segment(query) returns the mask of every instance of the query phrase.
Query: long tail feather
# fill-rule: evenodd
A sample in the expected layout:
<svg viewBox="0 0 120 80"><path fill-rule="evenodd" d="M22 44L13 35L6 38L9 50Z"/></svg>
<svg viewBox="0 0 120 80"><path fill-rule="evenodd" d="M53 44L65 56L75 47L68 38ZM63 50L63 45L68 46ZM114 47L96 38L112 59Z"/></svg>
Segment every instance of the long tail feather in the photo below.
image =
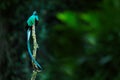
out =
<svg viewBox="0 0 120 80"><path fill-rule="evenodd" d="M42 68L40 64L36 61L32 54L30 47L30 40L31 30L28 29L27 32L27 43L28 53L34 64L41 70L42 70Z"/></svg>

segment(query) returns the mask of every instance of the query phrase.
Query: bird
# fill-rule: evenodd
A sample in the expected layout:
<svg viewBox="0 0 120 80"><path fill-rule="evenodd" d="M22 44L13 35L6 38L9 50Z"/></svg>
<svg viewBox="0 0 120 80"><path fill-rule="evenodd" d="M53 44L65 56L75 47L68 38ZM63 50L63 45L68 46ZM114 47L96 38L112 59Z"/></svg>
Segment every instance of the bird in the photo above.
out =
<svg viewBox="0 0 120 80"><path fill-rule="evenodd" d="M33 25L37 26L39 21L39 19L36 11L34 11L32 15L28 18L27 23L25 29L26 27L27 37L27 45L28 53L30 57L30 58L33 62L34 63L36 68L40 70L42 70L42 68L40 64L36 61L32 54L30 46L30 39L32 28Z"/></svg>

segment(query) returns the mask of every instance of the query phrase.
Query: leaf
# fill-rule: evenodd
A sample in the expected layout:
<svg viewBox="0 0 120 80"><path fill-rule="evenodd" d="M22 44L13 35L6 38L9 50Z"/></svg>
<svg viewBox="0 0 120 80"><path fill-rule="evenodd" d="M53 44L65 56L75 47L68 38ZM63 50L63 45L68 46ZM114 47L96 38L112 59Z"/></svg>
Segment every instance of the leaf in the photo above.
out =
<svg viewBox="0 0 120 80"><path fill-rule="evenodd" d="M95 28L96 28L100 26L99 19L99 15L98 14L94 12L95 13L88 12L90 13L84 13L80 14L80 18L85 21L89 23L90 25L91 26Z"/></svg>
<svg viewBox="0 0 120 80"><path fill-rule="evenodd" d="M65 23L73 28L74 27L78 26L78 24L77 15L74 13L69 11L65 11L67 12L59 13L57 14L57 18L64 22Z"/></svg>

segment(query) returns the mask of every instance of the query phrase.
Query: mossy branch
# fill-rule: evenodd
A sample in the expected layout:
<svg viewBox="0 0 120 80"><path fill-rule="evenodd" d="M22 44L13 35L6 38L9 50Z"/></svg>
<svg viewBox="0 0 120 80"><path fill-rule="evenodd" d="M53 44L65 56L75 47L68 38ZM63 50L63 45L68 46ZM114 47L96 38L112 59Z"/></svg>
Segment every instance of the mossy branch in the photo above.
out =
<svg viewBox="0 0 120 80"><path fill-rule="evenodd" d="M35 26L33 24L32 28L32 32L33 44L33 57L36 58L36 54L38 46L36 38L35 30ZM32 61L32 64L34 69L32 75L31 80L35 80L36 76L38 72L39 71L35 70L35 65Z"/></svg>

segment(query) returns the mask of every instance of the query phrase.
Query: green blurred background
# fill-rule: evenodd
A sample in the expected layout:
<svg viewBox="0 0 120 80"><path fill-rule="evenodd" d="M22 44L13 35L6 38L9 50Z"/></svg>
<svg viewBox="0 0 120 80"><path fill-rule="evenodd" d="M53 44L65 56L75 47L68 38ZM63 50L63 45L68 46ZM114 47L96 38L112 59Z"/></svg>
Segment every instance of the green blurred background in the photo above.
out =
<svg viewBox="0 0 120 80"><path fill-rule="evenodd" d="M33 68L32 69L31 61L27 52L26 41L26 34L25 27L27 19L32 13L35 9L37 11L40 19L39 25L36 27L36 31L37 39L39 46L37 53L37 60L44 68L43 72L37 74L36 80L120 80L120 0L1 0L0 3L0 80L30 80Z"/></svg>

